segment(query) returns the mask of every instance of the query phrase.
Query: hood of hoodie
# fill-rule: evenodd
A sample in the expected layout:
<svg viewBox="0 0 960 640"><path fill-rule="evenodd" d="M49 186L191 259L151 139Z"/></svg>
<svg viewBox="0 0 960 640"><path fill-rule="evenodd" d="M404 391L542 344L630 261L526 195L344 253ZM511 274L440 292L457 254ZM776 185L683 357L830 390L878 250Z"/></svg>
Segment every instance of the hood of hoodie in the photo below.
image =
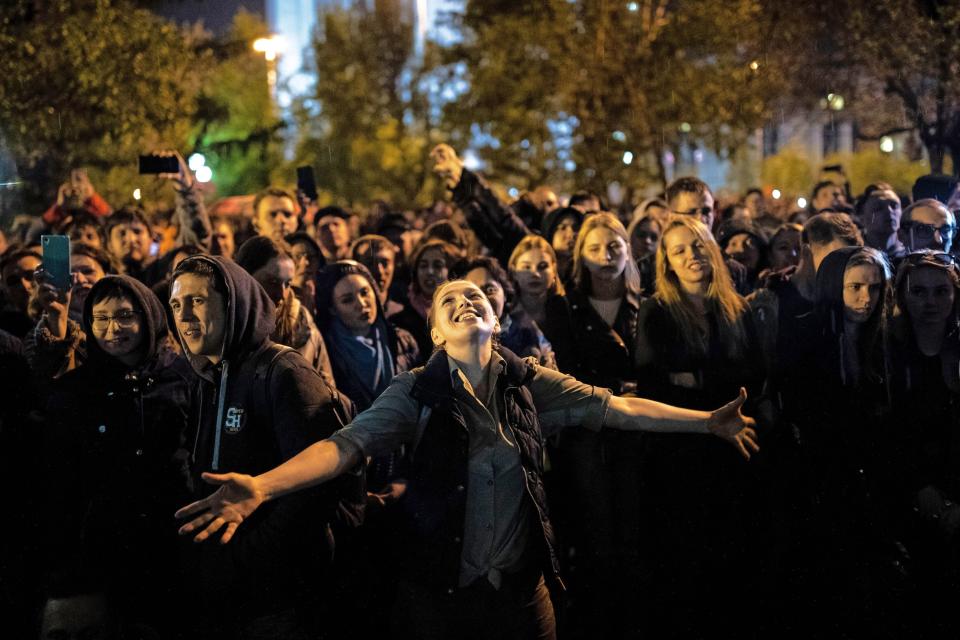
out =
<svg viewBox="0 0 960 640"><path fill-rule="evenodd" d="M184 272L184 265L188 265L193 261L201 261L211 266L225 284L226 313L222 353L222 360L229 361L258 347L266 341L275 329L276 315L275 306L263 288L250 274L230 260L219 256L198 255L189 257L181 262L170 281L172 286L175 279ZM186 355L195 371L202 374L209 368L210 362L206 357L192 355L183 342L178 329L177 334Z"/></svg>
<svg viewBox="0 0 960 640"><path fill-rule="evenodd" d="M859 251L862 247L854 246L836 249L827 255L822 262L817 272L816 281L816 307L826 330L834 334L842 332L844 324L843 282L847 264L852 256Z"/></svg>
<svg viewBox="0 0 960 640"><path fill-rule="evenodd" d="M148 361L156 355L168 334L168 328L164 306L152 290L138 280L126 275L108 275L99 280L91 289L86 298L82 312L81 325L87 336L93 336L92 325L92 312L94 301L104 289L116 286L124 290L129 297L136 302L143 314L143 342L140 348L144 350L144 361ZM87 340L88 358L101 365L122 366L119 361L102 350L95 338Z"/></svg>

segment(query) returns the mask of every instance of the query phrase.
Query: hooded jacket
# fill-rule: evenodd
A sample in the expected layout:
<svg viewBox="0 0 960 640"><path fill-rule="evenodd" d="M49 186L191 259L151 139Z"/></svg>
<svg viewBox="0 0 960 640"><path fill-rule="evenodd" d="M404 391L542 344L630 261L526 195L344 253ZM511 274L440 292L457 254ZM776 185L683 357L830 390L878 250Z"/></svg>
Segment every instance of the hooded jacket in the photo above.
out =
<svg viewBox="0 0 960 640"><path fill-rule="evenodd" d="M135 279L123 275L103 277L92 289L84 306L81 325L89 336L87 362L54 381L48 407L45 437L51 467L48 505L52 507L50 559L59 568L73 565L88 575L97 572L138 611L154 607L157 615L174 592L177 551L176 523L171 514L189 497L185 439L189 409L189 391L194 375L186 361L174 352L168 338L166 318L161 303L147 287ZM137 365L130 367L102 351L91 328L93 303L105 288L120 287L141 313L142 357Z"/></svg>
<svg viewBox="0 0 960 640"><path fill-rule="evenodd" d="M313 443L328 436L341 426L333 391L299 353L275 344L268 338L275 326L275 307L263 289L252 276L231 261L215 256L193 256L183 261L174 274L174 279L194 261L203 261L214 270L222 286L226 316L221 361L213 366L207 358L190 354L188 359L201 380L193 396L189 445L194 499L209 495L216 489L199 478L202 471L260 474L282 463ZM325 562L332 544L327 526L335 506L331 486L290 495L258 511L228 546L214 540L198 546L198 559L193 564L203 600L216 609L227 605L253 615L290 608L307 574Z"/></svg>

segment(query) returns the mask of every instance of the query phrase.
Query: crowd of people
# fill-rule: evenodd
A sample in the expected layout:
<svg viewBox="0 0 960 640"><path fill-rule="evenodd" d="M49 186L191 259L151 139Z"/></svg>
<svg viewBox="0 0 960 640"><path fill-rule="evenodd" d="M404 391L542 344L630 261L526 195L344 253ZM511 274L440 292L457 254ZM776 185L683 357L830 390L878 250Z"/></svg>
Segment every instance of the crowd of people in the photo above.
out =
<svg viewBox="0 0 960 640"><path fill-rule="evenodd" d="M909 195L877 182L854 198L847 184L817 183L805 209L781 216L758 188L722 206L704 181L681 176L656 198L608 209L599 195L581 191L564 200L542 186L507 204L445 144L430 157L451 198L422 211L400 211L381 201L360 215L272 185L255 196L252 217L210 217L191 173L178 153L174 211L148 213L134 205L112 210L81 170L72 172L53 205L7 245L0 259L0 452L6 492L0 587L11 638L489 638L954 637L960 629L951 605L960 593L960 272L954 240L960 195L957 179L933 174L919 179ZM44 267L41 234L69 235L72 283L64 289Z"/></svg>

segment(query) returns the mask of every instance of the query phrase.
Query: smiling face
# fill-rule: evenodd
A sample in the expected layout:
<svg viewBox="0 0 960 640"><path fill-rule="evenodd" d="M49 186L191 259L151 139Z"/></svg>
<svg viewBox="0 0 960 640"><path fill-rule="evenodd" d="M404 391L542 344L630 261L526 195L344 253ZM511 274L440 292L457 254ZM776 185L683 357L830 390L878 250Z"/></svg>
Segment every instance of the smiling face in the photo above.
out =
<svg viewBox="0 0 960 640"><path fill-rule="evenodd" d="M420 291L427 297L432 296L436 290L437 286L446 280L448 275L448 268L445 256L442 250L438 248L431 248L423 252L418 259L416 266L416 276Z"/></svg>
<svg viewBox="0 0 960 640"><path fill-rule="evenodd" d="M339 319L355 336L366 336L377 318L377 304L375 290L364 276L357 274L350 274L340 279L334 287L332 296L334 309Z"/></svg>
<svg viewBox="0 0 960 640"><path fill-rule="evenodd" d="M622 276L630 255L629 249L626 243L617 233L606 227L598 226L588 232L584 239L581 257L594 283L615 281Z"/></svg>
<svg viewBox="0 0 960 640"><path fill-rule="evenodd" d="M142 328L143 324L142 312L133 300L125 296L102 299L93 304L91 323L93 334L98 346L107 354L129 365L135 364L138 359L138 352L143 342Z"/></svg>
<svg viewBox="0 0 960 640"><path fill-rule="evenodd" d="M210 278L190 273L184 273L177 277L171 285L170 304L176 323L177 329L188 351L193 355L206 357L215 363L219 362L224 345L226 318L226 302L224 296L215 290Z"/></svg>
<svg viewBox="0 0 960 640"><path fill-rule="evenodd" d="M875 265L867 264L849 266L844 272L843 289L844 315L846 320L857 323L866 322L871 317L879 302L883 284L883 280L879 268Z"/></svg>
<svg viewBox="0 0 960 640"><path fill-rule="evenodd" d="M505 310L506 296L503 288L499 281L496 280L488 270L482 267L478 267L465 274L464 279L476 285L486 295L492 306L496 317L502 318Z"/></svg>
<svg viewBox="0 0 960 640"><path fill-rule="evenodd" d="M521 292L527 295L540 295L553 289L557 280L556 266L551 256L541 248L535 247L519 255L512 270L512 274Z"/></svg>
<svg viewBox="0 0 960 640"><path fill-rule="evenodd" d="M464 280L455 280L442 285L437 292L431 312L431 338L436 346L460 346L487 341L501 329L488 297L474 284Z"/></svg>
<svg viewBox="0 0 960 640"><path fill-rule="evenodd" d="M687 290L698 289L710 281L712 274L712 269L704 242L699 238L688 228L681 226L672 229L667 232L663 239L664 248L669 270L676 275L681 286Z"/></svg>
<svg viewBox="0 0 960 640"><path fill-rule="evenodd" d="M942 327L952 312L956 294L954 285L949 275L945 270L933 267L921 267L912 269L906 276L905 289L902 296L905 304L905 309L910 320L914 326L937 326Z"/></svg>

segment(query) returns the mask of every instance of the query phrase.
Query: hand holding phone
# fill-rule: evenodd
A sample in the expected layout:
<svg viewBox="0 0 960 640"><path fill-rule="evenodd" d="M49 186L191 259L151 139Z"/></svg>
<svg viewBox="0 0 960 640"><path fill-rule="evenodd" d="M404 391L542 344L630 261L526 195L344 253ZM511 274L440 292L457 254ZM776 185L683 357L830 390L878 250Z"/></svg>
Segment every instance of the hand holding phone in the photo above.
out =
<svg viewBox="0 0 960 640"><path fill-rule="evenodd" d="M70 238L65 235L41 235L41 242L43 257L43 270L50 284L62 291L68 291L72 285L70 257Z"/></svg>

